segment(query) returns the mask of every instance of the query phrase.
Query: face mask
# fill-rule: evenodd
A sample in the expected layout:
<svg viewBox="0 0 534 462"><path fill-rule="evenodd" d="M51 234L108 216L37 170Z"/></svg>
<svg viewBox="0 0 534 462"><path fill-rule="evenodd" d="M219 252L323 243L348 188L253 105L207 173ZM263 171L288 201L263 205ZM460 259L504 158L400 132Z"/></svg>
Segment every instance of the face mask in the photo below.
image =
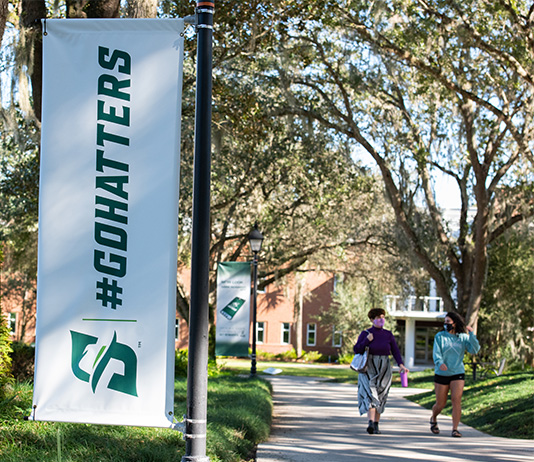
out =
<svg viewBox="0 0 534 462"><path fill-rule="evenodd" d="M379 318L372 321L374 326L379 328L383 327L385 323L385 319L383 318Z"/></svg>
<svg viewBox="0 0 534 462"><path fill-rule="evenodd" d="M453 324L444 323L446 324L444 324L444 329L448 332L450 332L453 328Z"/></svg>

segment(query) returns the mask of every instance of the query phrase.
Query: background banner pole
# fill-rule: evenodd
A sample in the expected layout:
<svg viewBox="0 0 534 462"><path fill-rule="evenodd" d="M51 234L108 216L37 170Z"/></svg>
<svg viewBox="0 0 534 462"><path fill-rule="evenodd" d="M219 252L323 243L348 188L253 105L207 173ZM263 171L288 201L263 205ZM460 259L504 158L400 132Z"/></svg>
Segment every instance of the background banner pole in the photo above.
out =
<svg viewBox="0 0 534 462"><path fill-rule="evenodd" d="M191 280L190 304L189 343L187 396L187 413L185 421L185 429L186 453L181 462L192 461L199 462L210 461L206 454L207 382L209 314L208 300L209 286L210 209L211 138L212 70L212 45L214 1L198 1L196 10L197 22L197 64L194 169Z"/></svg>

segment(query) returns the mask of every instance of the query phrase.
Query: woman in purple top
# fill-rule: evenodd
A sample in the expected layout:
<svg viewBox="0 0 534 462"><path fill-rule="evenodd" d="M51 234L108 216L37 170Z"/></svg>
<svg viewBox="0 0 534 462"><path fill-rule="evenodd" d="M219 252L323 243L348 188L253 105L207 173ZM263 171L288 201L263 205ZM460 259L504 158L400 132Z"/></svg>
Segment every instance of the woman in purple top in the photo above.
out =
<svg viewBox="0 0 534 462"><path fill-rule="evenodd" d="M354 353L363 353L366 347L369 347L369 359L366 373L359 373L358 380L358 398L360 415L367 414L369 420L367 430L369 434L380 434L379 423L380 417L384 410L392 380L392 370L389 355L393 355L401 371L408 372L408 369L404 366L402 357L392 332L383 328L385 321L385 309L375 308L369 311L368 316L374 325L360 334L357 343L353 346Z"/></svg>

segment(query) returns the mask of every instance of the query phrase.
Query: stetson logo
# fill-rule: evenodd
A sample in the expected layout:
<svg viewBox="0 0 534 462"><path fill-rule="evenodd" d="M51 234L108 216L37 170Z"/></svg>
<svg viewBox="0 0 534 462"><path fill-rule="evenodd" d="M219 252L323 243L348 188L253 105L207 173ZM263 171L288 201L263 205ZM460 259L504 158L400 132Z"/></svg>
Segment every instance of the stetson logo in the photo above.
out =
<svg viewBox="0 0 534 462"><path fill-rule="evenodd" d="M137 376L137 358L135 352L127 345L117 342L117 334L115 331L109 346L103 345L96 355L92 364L92 370L88 371L81 368L80 364L89 351L88 346L97 344L99 338L93 336L71 330L72 346L72 350L71 365L73 373L79 380L90 383L93 392L94 394L104 372L109 365L112 359L122 362L124 366L124 374L114 372L106 388L137 397L137 390L136 386Z"/></svg>

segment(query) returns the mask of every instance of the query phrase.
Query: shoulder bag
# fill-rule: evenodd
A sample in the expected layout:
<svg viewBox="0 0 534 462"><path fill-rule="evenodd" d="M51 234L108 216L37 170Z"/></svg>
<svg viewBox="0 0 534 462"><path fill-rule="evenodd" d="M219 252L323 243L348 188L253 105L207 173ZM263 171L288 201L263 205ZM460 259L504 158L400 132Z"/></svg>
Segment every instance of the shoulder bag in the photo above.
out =
<svg viewBox="0 0 534 462"><path fill-rule="evenodd" d="M366 347L363 353L359 353L355 354L350 364L350 368L353 370L357 372L366 372L367 368L369 349L369 347ZM366 332L368 332L367 329Z"/></svg>

